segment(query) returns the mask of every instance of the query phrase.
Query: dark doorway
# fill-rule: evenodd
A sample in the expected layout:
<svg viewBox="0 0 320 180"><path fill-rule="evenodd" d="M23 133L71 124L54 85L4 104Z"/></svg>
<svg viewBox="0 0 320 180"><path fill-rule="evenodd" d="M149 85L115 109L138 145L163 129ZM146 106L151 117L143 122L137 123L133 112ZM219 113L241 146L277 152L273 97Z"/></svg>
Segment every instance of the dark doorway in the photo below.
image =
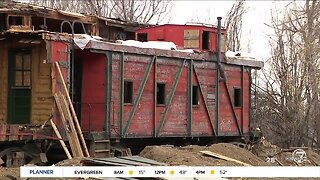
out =
<svg viewBox="0 0 320 180"><path fill-rule="evenodd" d="M75 61L74 65L75 69L74 67L74 87L73 102L77 116L79 121L81 121L81 116L82 98L82 82L83 66L83 62L81 58L77 57L76 56L74 63Z"/></svg>
<svg viewBox="0 0 320 180"><path fill-rule="evenodd" d="M9 49L8 78L8 124L26 124L30 123L31 117L31 76L31 49Z"/></svg>
<svg viewBox="0 0 320 180"><path fill-rule="evenodd" d="M202 49L205 50L209 50L210 46L210 35L208 34L211 34L207 31L203 31L202 36Z"/></svg>

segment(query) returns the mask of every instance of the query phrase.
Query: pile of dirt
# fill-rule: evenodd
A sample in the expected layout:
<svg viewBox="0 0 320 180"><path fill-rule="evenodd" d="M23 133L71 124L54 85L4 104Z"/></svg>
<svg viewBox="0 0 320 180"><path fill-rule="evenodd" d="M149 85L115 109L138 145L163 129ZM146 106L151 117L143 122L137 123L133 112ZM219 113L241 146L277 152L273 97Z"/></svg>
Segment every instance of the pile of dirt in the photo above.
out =
<svg viewBox="0 0 320 180"><path fill-rule="evenodd" d="M201 166L240 166L242 165L232 161L227 161L222 159L216 158L209 156L204 155L199 151L209 151L214 152L227 157L235 159L254 166L264 166L268 164L247 150L231 144L223 143L215 144L211 146L201 146L193 145L182 147L174 147L152 146L147 146L140 154L140 156L152 159L161 162L166 163L169 165L178 165Z"/></svg>
<svg viewBox="0 0 320 180"><path fill-rule="evenodd" d="M279 147L275 145L274 145L268 141L264 139L261 139L258 143L254 144L251 148L253 149L251 149L253 153L262 159L265 159L269 157L273 157L282 152L282 149Z"/></svg>
<svg viewBox="0 0 320 180"><path fill-rule="evenodd" d="M307 157L305 161L300 163L295 162L294 159L293 154L295 150L300 148L283 149L275 145L264 139L262 139L262 140L253 146L252 147L252 152L261 159L263 159L273 165L278 166L276 165L285 166L320 166L320 155L315 152L311 149L306 148L302 148L305 152Z"/></svg>

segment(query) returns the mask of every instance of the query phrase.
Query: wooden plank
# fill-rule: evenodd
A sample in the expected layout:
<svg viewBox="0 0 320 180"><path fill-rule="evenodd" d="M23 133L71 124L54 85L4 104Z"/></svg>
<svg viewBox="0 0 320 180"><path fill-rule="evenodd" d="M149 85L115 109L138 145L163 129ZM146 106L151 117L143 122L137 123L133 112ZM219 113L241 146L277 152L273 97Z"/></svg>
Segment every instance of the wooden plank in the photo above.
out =
<svg viewBox="0 0 320 180"><path fill-rule="evenodd" d="M184 39L187 40L199 40L200 36L200 31L198 30L184 30Z"/></svg>
<svg viewBox="0 0 320 180"><path fill-rule="evenodd" d="M247 166L253 166L251 165L238 160L231 158L225 156L220 154L209 151L200 151L201 153L214 157L225 160L235 162L242 165Z"/></svg>
<svg viewBox="0 0 320 180"><path fill-rule="evenodd" d="M14 125L10 125L9 128L9 132L10 136L9 137L9 141L19 140L19 136L17 135L19 132L19 126Z"/></svg>
<svg viewBox="0 0 320 180"><path fill-rule="evenodd" d="M64 112L65 117L67 124L69 127L71 131L72 142L74 143L74 146L76 150L76 155L73 156L80 157L84 157L83 155L83 151L82 151L79 139L77 135L77 134L70 112L65 96L64 97L60 91L58 94L59 96L62 108L62 109Z"/></svg>
<svg viewBox="0 0 320 180"><path fill-rule="evenodd" d="M78 133L79 134L82 145L83 148L85 153L86 157L90 157L88 149L85 142L81 128L79 124L79 122L76 114L71 100L69 94L68 90L65 83L61 70L58 62L55 62L55 64L57 68L59 75L60 78L62 82L63 86L63 88L67 97L67 99L69 103L73 118L74 118L74 122L75 122Z"/></svg>
<svg viewBox="0 0 320 180"><path fill-rule="evenodd" d="M68 158L68 159L72 159L72 157L65 143L62 139L61 135L56 126L52 120L51 118L50 120L51 124L54 131L58 138L60 138L60 139L59 141L65 152Z"/></svg>
<svg viewBox="0 0 320 180"><path fill-rule="evenodd" d="M0 137L0 141L5 141L7 137L6 135L7 131L7 125L5 124L0 124L0 130L1 134Z"/></svg>
<svg viewBox="0 0 320 180"><path fill-rule="evenodd" d="M275 160L280 166L284 166L276 157Z"/></svg>
<svg viewBox="0 0 320 180"><path fill-rule="evenodd" d="M191 48L199 48L200 46L199 40L184 40L184 48L188 49Z"/></svg>
<svg viewBox="0 0 320 180"><path fill-rule="evenodd" d="M69 127L66 122L65 116L63 111L62 108L60 101L60 97L59 99L58 94L54 94L55 101L59 111L61 119L66 131L67 138L68 138L72 153L75 156L77 156L77 151L73 142L72 136L71 135L71 131Z"/></svg>

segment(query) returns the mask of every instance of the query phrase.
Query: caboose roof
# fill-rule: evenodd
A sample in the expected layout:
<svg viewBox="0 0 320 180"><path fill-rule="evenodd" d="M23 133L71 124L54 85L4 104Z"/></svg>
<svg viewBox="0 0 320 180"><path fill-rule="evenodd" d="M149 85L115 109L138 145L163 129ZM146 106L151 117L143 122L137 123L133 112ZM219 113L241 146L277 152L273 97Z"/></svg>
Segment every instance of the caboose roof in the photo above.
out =
<svg viewBox="0 0 320 180"><path fill-rule="evenodd" d="M140 47L130 46L121 44L102 41L91 37L85 40L86 42L85 46L82 48L104 52L110 51L117 52L133 54L145 55L163 57L169 58L186 59L191 59L195 61L216 61L216 54L209 52L199 52L201 53L196 52L190 53L192 52L186 52L175 50L171 50L159 49L144 47L145 48ZM241 65L258 69L262 68L264 64L262 61L252 60L252 58L248 58L242 57L243 58L231 57L227 57L224 55L225 58L221 62L226 64ZM43 39L47 40L60 41L67 41L71 42L72 37L68 34L54 33L56 34L48 33L43 34ZM81 36L82 35L77 36L81 38ZM88 36L82 36L83 38Z"/></svg>
<svg viewBox="0 0 320 180"><path fill-rule="evenodd" d="M211 24L197 23L187 23L185 24L168 24L156 25L145 27L138 29L139 30L145 30L159 28L157 29L173 28L177 27L182 28L188 28L205 29L212 29L217 30L217 26ZM222 30L225 30L223 27Z"/></svg>

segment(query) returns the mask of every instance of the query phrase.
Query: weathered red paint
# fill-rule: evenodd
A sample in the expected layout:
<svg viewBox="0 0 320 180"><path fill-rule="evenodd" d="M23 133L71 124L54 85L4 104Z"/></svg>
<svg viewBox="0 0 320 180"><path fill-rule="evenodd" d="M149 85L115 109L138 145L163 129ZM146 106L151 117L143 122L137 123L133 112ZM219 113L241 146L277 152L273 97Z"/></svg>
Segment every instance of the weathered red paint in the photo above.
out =
<svg viewBox="0 0 320 180"><path fill-rule="evenodd" d="M82 69L83 67L82 76L82 85L81 90L82 88L81 109L81 123L83 131L103 131L105 128L105 115L106 109L105 111L106 95L106 58L104 54L92 53L87 50L82 51L77 51L76 56L76 60L77 59L76 63L82 63Z"/></svg>
<svg viewBox="0 0 320 180"><path fill-rule="evenodd" d="M155 103L155 82L166 83L166 102L167 102L177 74L185 58L180 58L176 56L178 52L172 51L165 52L164 56L161 56L164 50L143 49L128 47L125 52L120 51L125 46L110 44L99 44L92 42L88 48L96 47L107 50L112 53L112 59L106 59L105 53L95 53L88 50L77 50L75 56L83 63L82 82L82 127L84 131L104 131L106 126L106 76L107 62L112 60L112 80L110 129L112 138L120 138L121 133L124 129L128 122L130 111L131 113L134 104L124 104L124 110L123 119L120 119L120 61L122 52L124 55L124 80L129 80L133 81L134 88L133 102L137 97L139 88L144 78L148 65L154 57L152 53L157 54L157 72L155 72L155 62L152 67L140 100L130 125L126 137L130 138L135 137L141 138L146 137L155 137L156 133L165 110L165 105L156 105L156 114L154 113ZM234 97L234 87L241 88L242 84L242 77L241 66L236 64L228 64L223 61L223 67L226 78L227 89L224 81L220 81L220 118L219 125L216 116L216 102L209 102L209 96L216 97L216 62L210 59L202 60L202 55L199 55L200 59L194 59L195 70L192 75L192 85L201 85L202 93L199 88L199 105L192 106L192 124L191 137L214 136L213 128L217 131L216 127L219 126L219 136L239 136L238 126L232 110L232 106ZM190 67L191 58L187 58L182 71L181 76L179 81L167 114L164 125L159 134L160 137L188 137L188 70ZM243 133L248 133L250 124L249 118L249 100L250 96L249 77L249 71L245 69L244 76L244 89L243 108L239 107L235 108L236 115L239 121L239 125ZM92 126L90 130L90 111L89 107L83 104L92 104L91 116L92 122ZM230 90L231 102L228 97L227 88ZM170 53L177 53L170 58ZM122 128L120 125L122 120L123 122ZM204 104L208 105L207 109ZM96 108L93 104L97 104Z"/></svg>
<svg viewBox="0 0 320 180"><path fill-rule="evenodd" d="M46 50L51 53L51 57L50 61L52 62L53 74L53 84L54 90L53 88L53 93L61 92L65 95L64 90L62 85L62 81L60 78L58 71L53 63L58 62L65 65L60 66L61 71L64 78L64 80L68 85L68 74L69 70L67 67L69 58L68 57L68 43L61 41L47 41L47 47L49 47L50 48ZM59 112L56 105L55 104L53 108L54 110L54 120L58 128L62 130L63 128L62 121L61 121Z"/></svg>
<svg viewBox="0 0 320 180"><path fill-rule="evenodd" d="M215 52L216 52L217 46L217 28L213 27L204 26L196 25L184 25L170 24L167 24L163 25L155 26L144 28L138 29L136 32L136 40L138 40L138 34L141 33L147 33L148 35L148 41L166 41L175 43L176 45L182 49L184 48L184 31L187 30L199 30L200 44L200 48L198 49L202 50L203 49L202 44L202 38L201 38L204 31L208 31L210 35L210 46L209 50ZM222 28L222 34L226 34L226 30Z"/></svg>
<svg viewBox="0 0 320 180"><path fill-rule="evenodd" d="M216 67L214 62L200 62L194 62L200 83L197 80L195 72L193 72L193 85L202 85L204 97L199 91L200 103L198 106L193 106L192 137L203 136L214 136L209 117L205 107L204 101L207 102L208 90L216 95ZM183 70L163 127L160 134L161 137L183 137L188 136L187 128L188 124L188 68L185 64ZM154 111L154 65L153 65L141 98L128 131L127 137L151 137L155 136ZM124 79L134 81L134 100L136 99L139 87L142 81L149 62L151 61L152 56L145 57L131 54L126 54L124 60ZM120 56L115 56L112 60L113 65L112 68L112 94L113 104L111 112L112 116L112 137L118 137L122 129L120 127L120 84ZM219 131L221 136L238 136L239 134L234 116L232 110L232 102L229 101L226 89L220 81L221 109L220 127ZM157 58L157 82L166 83L166 101L168 101L169 95L174 83L175 78L183 59L179 59ZM249 128L249 80L248 73L245 73L245 83L244 118L242 121L242 108L236 108L236 112L241 128L244 124L243 132L248 134ZM233 100L233 87L241 87L241 66L227 66L225 73L228 79L227 84ZM165 107L164 105L156 105L156 129L159 128L160 123ZM123 129L127 123L133 104L124 104L124 110ZM215 105L208 107L212 122L214 127L216 127Z"/></svg>

